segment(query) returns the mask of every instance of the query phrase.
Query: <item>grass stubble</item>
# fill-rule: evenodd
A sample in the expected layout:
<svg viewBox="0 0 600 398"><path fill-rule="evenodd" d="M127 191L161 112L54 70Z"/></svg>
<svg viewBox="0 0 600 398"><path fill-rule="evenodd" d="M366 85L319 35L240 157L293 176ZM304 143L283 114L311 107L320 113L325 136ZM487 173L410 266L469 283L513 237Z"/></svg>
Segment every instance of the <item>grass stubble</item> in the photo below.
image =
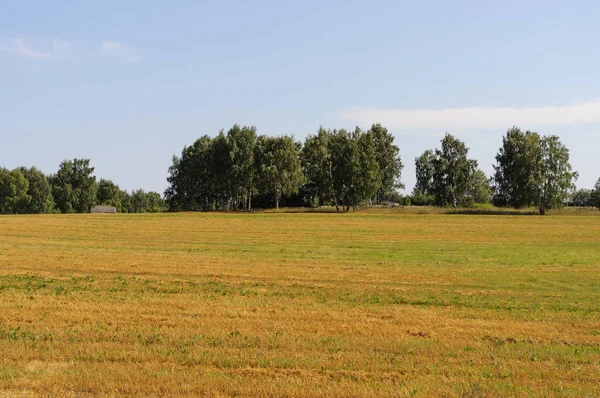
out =
<svg viewBox="0 0 600 398"><path fill-rule="evenodd" d="M600 217L594 215L512 216L412 214L396 210L343 214L229 213L129 215L74 215L8 216L0 218L0 395L9 396L149 396L190 395L231 396L599 396L600 387Z"/></svg>

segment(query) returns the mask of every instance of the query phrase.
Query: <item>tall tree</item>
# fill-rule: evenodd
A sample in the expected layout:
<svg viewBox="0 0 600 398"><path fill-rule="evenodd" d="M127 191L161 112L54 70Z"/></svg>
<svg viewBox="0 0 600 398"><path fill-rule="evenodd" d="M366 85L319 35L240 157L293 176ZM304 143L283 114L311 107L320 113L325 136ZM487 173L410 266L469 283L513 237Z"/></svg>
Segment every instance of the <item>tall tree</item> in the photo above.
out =
<svg viewBox="0 0 600 398"><path fill-rule="evenodd" d="M65 160L60 164L58 172L54 175L50 176L50 181L52 188L52 194L56 204L56 208L63 213L88 213L96 202L97 190L96 177L93 176L94 168L90 166L90 159L77 159L70 160Z"/></svg>
<svg viewBox="0 0 600 398"><path fill-rule="evenodd" d="M335 208L339 211L340 207L347 212L353 204L351 195L351 191L354 174L358 163L358 149L355 141L345 129L331 131L331 136L328 142L329 146L329 152L331 156L332 170L331 168L333 194Z"/></svg>
<svg viewBox="0 0 600 398"><path fill-rule="evenodd" d="M302 168L307 181L304 188L310 197L309 202L316 206L330 205L336 201L333 188L333 177L332 173L333 167L332 159L330 149L330 143L333 132L320 127L316 135L309 135L306 139L302 150L301 157Z"/></svg>
<svg viewBox="0 0 600 398"><path fill-rule="evenodd" d="M470 205L477 203L482 204L490 203L492 199L492 189L488 178L483 171L479 169L475 169L471 174L469 179L468 190L467 189L465 204Z"/></svg>
<svg viewBox="0 0 600 398"><path fill-rule="evenodd" d="M569 151L560 141L558 137L554 136L544 136L540 143L541 160L539 170L539 179L536 188L537 198L536 203L538 207L540 214L544 214L547 209L558 208L562 207L569 197L575 188L575 182L578 177L578 173L572 171L572 167L569 162Z"/></svg>
<svg viewBox="0 0 600 398"><path fill-rule="evenodd" d="M19 170L28 181L28 187L27 194L31 198L27 203L25 207L20 209L18 212L32 214L47 213L51 212L54 206L54 201L51 192L51 187L45 174L35 167L28 168L24 167L20 167Z"/></svg>
<svg viewBox="0 0 600 398"><path fill-rule="evenodd" d="M152 191L146 193L146 197L147 207L144 211L151 212L162 212L165 208L165 204L164 200L159 193Z"/></svg>
<svg viewBox="0 0 600 398"><path fill-rule="evenodd" d="M404 166L401 160L399 148L394 143L394 137L389 133L387 129L379 124L374 124L369 131L373 138L376 159L379 167L379 180L376 198L376 202L380 203L386 198L390 198L396 189L404 187L401 181L401 174Z"/></svg>
<svg viewBox="0 0 600 398"><path fill-rule="evenodd" d="M217 208L221 208L230 209L232 202L232 194L236 189L236 182L230 178L233 165L231 155L231 151L229 143L223 131L221 131L214 139L212 144L211 157L212 164L211 169L213 173L215 182L213 187L213 191Z"/></svg>
<svg viewBox="0 0 600 398"><path fill-rule="evenodd" d="M205 135L194 142L192 146L184 148L180 157L173 156L173 163L170 167L168 181L170 185L165 192L165 198L171 210L210 210L213 206L216 199L215 184L218 178L223 178L216 169L213 160L213 141L209 136Z"/></svg>
<svg viewBox="0 0 600 398"><path fill-rule="evenodd" d="M257 184L261 192L267 194L272 195L277 209L282 196L287 196L298 193L299 189L302 185L304 181L299 155L301 148L301 143L295 142L291 136L273 137L260 136L256 142L255 155L257 175Z"/></svg>
<svg viewBox="0 0 600 398"><path fill-rule="evenodd" d="M236 124L227 132L227 143L229 147L229 153L231 164L228 175L228 180L231 182L229 195L235 207L249 208L252 192L254 189L254 158L254 147L256 140L256 128L247 126L241 127Z"/></svg>
<svg viewBox="0 0 600 398"><path fill-rule="evenodd" d="M541 139L538 133L528 131L524 133L516 126L507 131L506 135L503 139L503 144L496 156L495 174L493 178L494 192L494 204L498 206L507 206L519 208L535 205L536 200L537 182L539 178L539 167L541 159Z"/></svg>
<svg viewBox="0 0 600 398"><path fill-rule="evenodd" d="M433 150L426 150L421 156L415 158L416 178L416 183L413 194L418 195L434 195L434 187L433 183L434 173L434 163L436 158Z"/></svg>
<svg viewBox="0 0 600 398"><path fill-rule="evenodd" d="M123 213L133 213L134 211L131 196L126 190L121 190L119 196L120 196L121 208Z"/></svg>
<svg viewBox="0 0 600 398"><path fill-rule="evenodd" d="M353 164L354 170L352 174L353 178L351 188L351 204L356 209L361 202L377 196L380 202L385 197L389 198L398 186L399 180L396 178L401 169L401 164L391 165L396 161L400 161L397 157L397 151L389 148L384 148L387 144L380 143L380 147L384 153L377 153L378 144L372 131L363 132L360 128L356 127L352 135L352 141L356 141L356 159ZM386 168L385 172L390 174L386 176L386 186L383 185L381 166L383 164ZM396 176L392 175L395 171L391 169L397 169ZM387 155L384 152L389 152L390 157L386 159Z"/></svg>
<svg viewBox="0 0 600 398"><path fill-rule="evenodd" d="M519 208L529 206L537 206L541 215L548 209L561 207L568 199L575 188L574 184L579 174L573 171L569 161L569 151L560 141L557 136L547 136L541 137L536 133L528 131L524 133L516 127L512 127L503 138L503 145L500 149L496 158L495 174L493 179L495 192L494 201L495 205L505 205Z"/></svg>
<svg viewBox="0 0 600 398"><path fill-rule="evenodd" d="M132 207L133 213L141 213L146 212L149 206L148 198L145 191L142 188L137 190L133 190L131 196Z"/></svg>
<svg viewBox="0 0 600 398"><path fill-rule="evenodd" d="M435 150L433 187L435 199L437 204L443 206L450 205L454 207L467 204L468 199L467 195L471 176L477 168L477 162L467 158L468 153L468 149L464 143L450 134L446 134L441 143L441 148Z"/></svg>
<svg viewBox="0 0 600 398"><path fill-rule="evenodd" d="M28 181L19 169L9 170L4 168L0 168L0 214L13 214L23 212L22 210L27 208L31 200L31 196L28 195Z"/></svg>

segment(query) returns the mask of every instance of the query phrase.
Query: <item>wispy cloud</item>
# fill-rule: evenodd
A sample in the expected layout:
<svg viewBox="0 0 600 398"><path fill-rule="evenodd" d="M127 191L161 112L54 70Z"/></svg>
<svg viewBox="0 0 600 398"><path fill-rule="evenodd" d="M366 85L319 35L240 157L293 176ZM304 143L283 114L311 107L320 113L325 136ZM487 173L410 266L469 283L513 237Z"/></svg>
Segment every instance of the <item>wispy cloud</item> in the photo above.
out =
<svg viewBox="0 0 600 398"><path fill-rule="evenodd" d="M129 50L119 42L109 41L102 41L101 46L104 51L113 52L126 52Z"/></svg>
<svg viewBox="0 0 600 398"><path fill-rule="evenodd" d="M438 109L414 109L366 108L350 108L338 112L339 119L356 123L362 125L368 125L375 122L379 122L391 128L408 129L436 129L505 128L515 125L526 127L550 125L559 126L592 123L600 123L600 99L574 103L567 105L536 107L473 107Z"/></svg>
<svg viewBox="0 0 600 398"><path fill-rule="evenodd" d="M33 48L26 44L25 40L20 38L14 39L14 47L18 55L26 58L39 60L48 59L52 58L52 54L38 50Z"/></svg>
<svg viewBox="0 0 600 398"><path fill-rule="evenodd" d="M130 48L116 41L87 42L63 40L59 38L55 38L50 41L36 41L34 45L30 41L23 38L17 38L9 40L0 40L0 52L8 53L13 56L34 61L45 61L52 60L56 61L75 60L90 60L97 59L102 56L110 56L111 59L128 62L139 61L140 57Z"/></svg>
<svg viewBox="0 0 600 398"><path fill-rule="evenodd" d="M128 47L116 41L104 41L99 44L103 53L110 56L115 57L119 57L124 60L130 62L136 62L140 61L140 57L133 51Z"/></svg>

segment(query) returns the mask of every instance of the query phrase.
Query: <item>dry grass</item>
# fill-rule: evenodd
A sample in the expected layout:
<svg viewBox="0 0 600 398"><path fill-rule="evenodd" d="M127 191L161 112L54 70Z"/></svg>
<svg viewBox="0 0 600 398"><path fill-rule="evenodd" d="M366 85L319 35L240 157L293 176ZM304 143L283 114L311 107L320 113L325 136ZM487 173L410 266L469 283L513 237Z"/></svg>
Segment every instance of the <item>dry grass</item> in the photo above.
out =
<svg viewBox="0 0 600 398"><path fill-rule="evenodd" d="M125 395L296 396L596 396L600 395L600 216L538 216L413 215L400 211L373 211L347 214L214 214L7 216L0 219L0 395L120 396Z"/></svg>

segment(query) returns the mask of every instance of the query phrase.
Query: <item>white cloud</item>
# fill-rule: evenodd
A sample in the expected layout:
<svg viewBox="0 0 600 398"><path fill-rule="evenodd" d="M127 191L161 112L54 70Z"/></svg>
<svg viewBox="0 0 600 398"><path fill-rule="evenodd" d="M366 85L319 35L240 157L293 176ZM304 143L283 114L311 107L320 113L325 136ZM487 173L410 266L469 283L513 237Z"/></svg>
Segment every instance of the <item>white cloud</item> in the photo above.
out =
<svg viewBox="0 0 600 398"><path fill-rule="evenodd" d="M352 108L340 111L337 115L339 119L356 123L362 125L368 125L379 122L390 128L417 129L440 129L444 130L455 129L486 128L507 128L514 125L525 127L529 126L546 125L560 126L589 123L600 123L600 99L574 103L569 105L538 107L475 107L436 109L420 109Z"/></svg>
<svg viewBox="0 0 600 398"><path fill-rule="evenodd" d="M26 44L24 39L19 38L14 40L14 47L17 54L23 57L31 59L40 60L49 59L53 56L49 53L40 51L33 48Z"/></svg>
<svg viewBox="0 0 600 398"><path fill-rule="evenodd" d="M127 52L128 50L127 48L118 42L110 41L102 41L101 46L104 51L113 52Z"/></svg>
<svg viewBox="0 0 600 398"><path fill-rule="evenodd" d="M109 56L113 58L117 58L127 62L140 62L140 57L133 52L130 48L116 41L102 41L100 45L103 55Z"/></svg>
<svg viewBox="0 0 600 398"><path fill-rule="evenodd" d="M101 56L109 56L113 60L130 62L135 61L139 61L139 57L128 47L116 41L105 41L93 43L89 42L73 41L66 41L59 38L55 38L50 41L46 41L45 46L41 42L34 46L21 37L16 39L0 41L0 52L4 52L12 55L16 57L37 61L51 60L60 61L72 60L80 61L97 59Z"/></svg>

